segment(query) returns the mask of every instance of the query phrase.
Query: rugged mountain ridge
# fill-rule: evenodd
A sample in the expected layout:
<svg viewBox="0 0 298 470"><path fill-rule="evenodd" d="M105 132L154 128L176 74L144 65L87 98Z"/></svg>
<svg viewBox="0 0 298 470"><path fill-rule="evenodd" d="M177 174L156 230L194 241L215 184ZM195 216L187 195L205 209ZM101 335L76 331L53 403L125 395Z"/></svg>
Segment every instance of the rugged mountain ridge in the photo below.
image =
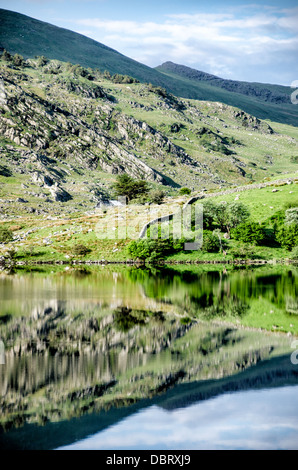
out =
<svg viewBox="0 0 298 470"><path fill-rule="evenodd" d="M269 87L262 84L247 84L211 78L208 74L204 73L199 81L190 79L176 73L172 75L162 67L154 69L131 59L108 47L83 35L38 20L16 12L0 9L0 51L6 49L13 54L18 53L27 58L43 55L49 58L79 64L85 67L97 68L102 71L107 70L112 74L126 74L134 77L144 83L149 82L155 85L164 87L169 92L185 98L213 101L219 101L229 105L238 107L244 111L261 119L268 119L297 126L298 118L298 109L290 103L290 95L292 91L290 87L282 87L273 85Z"/></svg>
<svg viewBox="0 0 298 470"><path fill-rule="evenodd" d="M155 68L159 71L167 73L172 73L176 75L200 82L207 82L213 86L248 96L256 97L261 100L266 102L277 103L275 104L282 103L289 104L291 91L289 87L281 86L274 86L267 84L253 83L226 79L204 72L182 65L168 61Z"/></svg>
<svg viewBox="0 0 298 470"><path fill-rule="evenodd" d="M112 196L111 187L117 174L126 173L137 179L144 179L154 186L162 185L168 193L184 185L194 190L257 181L279 167L281 157L288 170L296 169L294 156L297 142L294 137L276 132L270 124L240 110L220 103L210 103L187 100L173 96L161 87L136 82L129 77L117 76L106 76L101 72L58 61L29 59L16 66L13 61L1 59L0 64L1 101L0 106L0 196L2 200L1 209L12 213L11 205L15 200L18 205L17 213L25 208L31 211L51 211L50 206L53 202L70 203L76 210L80 205L87 209Z"/></svg>

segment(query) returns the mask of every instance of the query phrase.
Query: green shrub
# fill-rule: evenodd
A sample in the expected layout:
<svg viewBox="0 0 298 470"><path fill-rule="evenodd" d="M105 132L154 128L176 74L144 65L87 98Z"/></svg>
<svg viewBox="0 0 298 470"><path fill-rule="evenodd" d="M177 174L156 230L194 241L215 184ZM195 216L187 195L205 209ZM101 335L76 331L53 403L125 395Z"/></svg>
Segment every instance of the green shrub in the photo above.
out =
<svg viewBox="0 0 298 470"><path fill-rule="evenodd" d="M6 228L2 227L0 227L0 243L6 243L12 240L13 239L13 235L12 231Z"/></svg>
<svg viewBox="0 0 298 470"><path fill-rule="evenodd" d="M5 49L4 48L2 55L1 54L1 59L6 61L9 62L12 60L12 57L10 53Z"/></svg>
<svg viewBox="0 0 298 470"><path fill-rule="evenodd" d="M73 254L77 256L84 256L92 251L89 248L82 244L76 244L72 249Z"/></svg>
<svg viewBox="0 0 298 470"><path fill-rule="evenodd" d="M155 204L162 204L162 203L164 199L165 195L164 191L158 189L149 193L149 198L150 202L154 203Z"/></svg>
<svg viewBox="0 0 298 470"><path fill-rule="evenodd" d="M127 75L123 75L117 73L111 77L110 75L110 79L115 83L119 84L123 83L126 84L139 83L139 80ZM108 76L105 77L108 78Z"/></svg>
<svg viewBox="0 0 298 470"><path fill-rule="evenodd" d="M37 65L38 67L42 67L46 65L49 61L49 59L44 56L38 56L37 59Z"/></svg>
<svg viewBox="0 0 298 470"><path fill-rule="evenodd" d="M135 240L129 243L128 248L128 254L134 259L153 261L160 259L164 259L165 257L178 252L182 251L184 247L184 239L175 240L171 237L167 239L158 239L154 240L150 239L143 239Z"/></svg>
<svg viewBox="0 0 298 470"><path fill-rule="evenodd" d="M209 230L204 230L203 235L203 241L202 250L206 252L218 253L220 250L221 246L221 242L218 235Z"/></svg>
<svg viewBox="0 0 298 470"><path fill-rule="evenodd" d="M19 54L15 54L12 59L13 65L18 66L23 66L25 62L24 61L24 57Z"/></svg>
<svg viewBox="0 0 298 470"><path fill-rule="evenodd" d="M289 224L291 225L285 226L285 225L279 228L277 232L276 237L277 240L283 248L286 248L287 250L291 250L295 247L298 246L298 225L296 224Z"/></svg>
<svg viewBox="0 0 298 470"><path fill-rule="evenodd" d="M179 194L184 195L189 195L191 194L191 190L189 188L185 187L181 188L180 187Z"/></svg>
<svg viewBox="0 0 298 470"><path fill-rule="evenodd" d="M183 325L187 325L191 323L192 322L191 318L187 317L183 317L180 319L180 323Z"/></svg>
<svg viewBox="0 0 298 470"><path fill-rule="evenodd" d="M258 222L249 221L238 225L234 230L233 228L231 234L234 239L241 241L245 243L250 243L254 245L260 244L265 238L265 231L263 227Z"/></svg>
<svg viewBox="0 0 298 470"><path fill-rule="evenodd" d="M252 259L256 258L256 254L253 246L247 245L248 244L244 244L237 247L232 248L229 252L233 259Z"/></svg>

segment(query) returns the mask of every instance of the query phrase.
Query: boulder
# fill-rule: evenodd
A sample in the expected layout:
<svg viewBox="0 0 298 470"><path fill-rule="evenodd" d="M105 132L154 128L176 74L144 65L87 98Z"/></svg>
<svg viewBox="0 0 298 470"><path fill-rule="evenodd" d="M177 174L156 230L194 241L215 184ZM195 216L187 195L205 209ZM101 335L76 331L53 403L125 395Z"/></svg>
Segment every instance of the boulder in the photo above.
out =
<svg viewBox="0 0 298 470"><path fill-rule="evenodd" d="M55 201L62 202L66 202L72 199L72 196L66 191L61 187L59 187L57 183L51 187L50 188L50 192L52 197Z"/></svg>

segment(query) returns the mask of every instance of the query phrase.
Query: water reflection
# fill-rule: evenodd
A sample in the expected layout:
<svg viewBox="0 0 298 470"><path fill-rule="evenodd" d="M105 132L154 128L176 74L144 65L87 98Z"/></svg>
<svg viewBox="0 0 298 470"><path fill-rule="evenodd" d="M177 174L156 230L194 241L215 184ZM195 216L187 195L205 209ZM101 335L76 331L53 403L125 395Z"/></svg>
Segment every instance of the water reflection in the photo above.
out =
<svg viewBox="0 0 298 470"><path fill-rule="evenodd" d="M298 407L293 405L297 400L298 386L280 388L273 390L251 391L228 394L182 409L178 409L170 412L158 406L154 406L140 411L104 431L98 433L83 440L62 448L68 450L104 450L114 449L125 450L129 449L174 450L208 449L223 450L298 450Z"/></svg>
<svg viewBox="0 0 298 470"><path fill-rule="evenodd" d="M128 409L145 399L156 400L173 389L173 394L167 402L167 408L179 408L181 404L204 399L232 390L243 390L258 386L264 387L298 383L297 371L290 361L292 336L267 332L259 327L293 333L298 333L298 319L295 308L297 301L297 273L294 269L274 268L240 271L183 270L165 269L161 270L88 268L79 271L54 268L53 272L33 271L0 276L0 337L5 347L5 365L0 365L0 391L1 397L0 442L13 436L19 426L25 430L32 424L48 429L55 422L66 423L89 414L106 413L110 416L116 416L113 410L120 408ZM188 394L189 386L198 383L200 388ZM21 441L30 446L29 439L23 436ZM69 426L66 435L71 433Z"/></svg>

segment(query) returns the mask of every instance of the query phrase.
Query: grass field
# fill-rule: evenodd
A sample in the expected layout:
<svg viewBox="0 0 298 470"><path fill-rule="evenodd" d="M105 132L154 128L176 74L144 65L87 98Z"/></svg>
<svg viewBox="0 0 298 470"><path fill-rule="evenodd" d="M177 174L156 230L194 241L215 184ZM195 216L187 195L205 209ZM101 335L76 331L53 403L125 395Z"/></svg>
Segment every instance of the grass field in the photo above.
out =
<svg viewBox="0 0 298 470"><path fill-rule="evenodd" d="M15 256L18 261L35 261L39 260L48 261L71 261L77 259L95 261L107 260L112 261L124 261L130 259L127 250L127 246L130 242L129 229L125 232L126 227L133 227L136 238L144 224L156 217L175 212L187 201L187 196L176 198L168 197L164 204L155 206L129 205L122 208L109 209L105 212L98 210L91 215L77 214L69 217L63 216L41 218L37 216L25 216L5 222L3 226L12 230L16 240L0 247L0 253L4 254L13 248L16 252ZM286 208L289 203L297 205L298 199L298 183L275 185L260 189L248 189L244 191L222 196L213 195L200 201L200 203L210 200L214 202L233 202L239 197L238 201L246 205L249 209L252 219L261 222L265 222L273 215L280 210ZM189 251L179 253L166 258L170 261L213 261L218 260L225 261L233 259L228 250L242 246L240 242L231 239L226 241L227 245L226 254L220 253L204 253L200 251ZM291 257L290 252L284 248L265 246L253 246L256 259L275 260L287 259ZM76 256L73 251L74 245L83 244L91 251L83 256Z"/></svg>

